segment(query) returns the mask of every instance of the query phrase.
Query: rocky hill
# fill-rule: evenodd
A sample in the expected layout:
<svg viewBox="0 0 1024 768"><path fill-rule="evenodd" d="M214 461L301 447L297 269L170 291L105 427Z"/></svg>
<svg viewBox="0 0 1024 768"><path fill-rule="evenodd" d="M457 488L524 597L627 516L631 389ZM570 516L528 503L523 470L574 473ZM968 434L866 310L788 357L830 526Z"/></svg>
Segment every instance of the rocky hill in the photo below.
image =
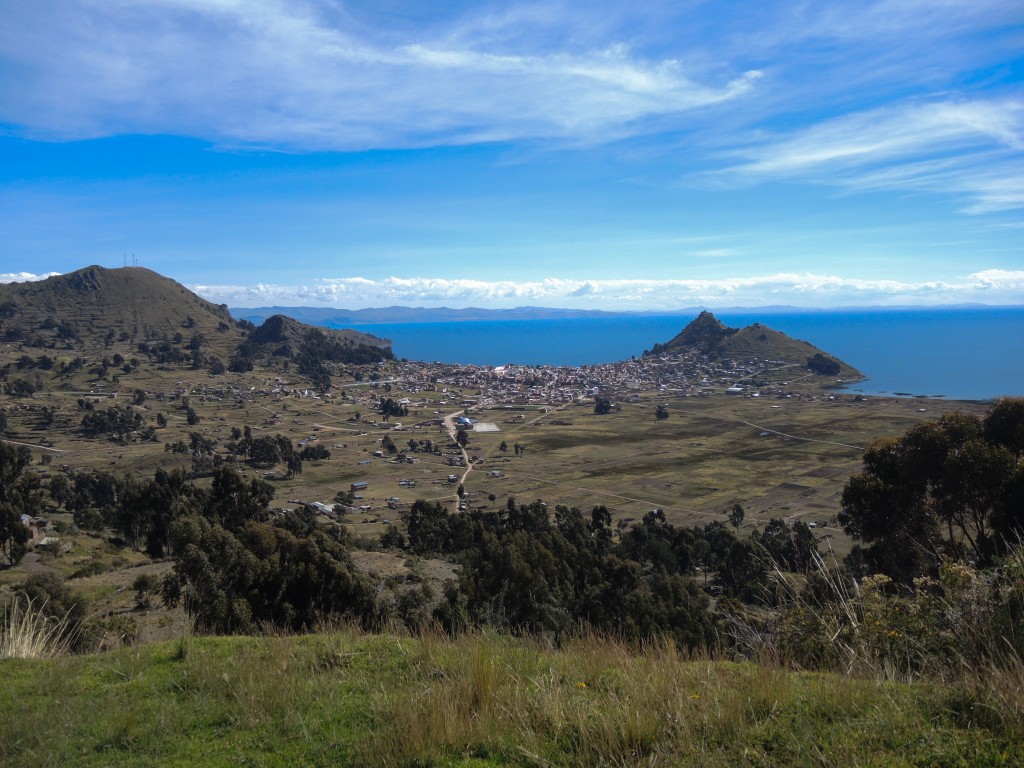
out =
<svg viewBox="0 0 1024 768"><path fill-rule="evenodd" d="M300 370L325 383L326 363L364 364L393 359L389 341L354 331L316 328L280 315L269 318L257 329L247 320L234 320L227 307L206 301L179 283L142 267L109 268L90 266L77 271L36 282L0 284L0 338L12 354L25 354L35 349L113 361L145 358L157 365L185 364L217 374L226 370L251 370L255 362L275 367L295 362Z"/></svg>
<svg viewBox="0 0 1024 768"><path fill-rule="evenodd" d="M234 321L225 305L216 305L201 298L182 285L145 268L133 267L109 269L98 266L90 266L77 271L36 282L0 284L0 336L9 342L27 343L32 346L93 352L121 342L134 346L141 342L172 341L179 336L186 343L198 334L219 353L226 354L245 340L248 330Z"/></svg>
<svg viewBox="0 0 1024 768"><path fill-rule="evenodd" d="M267 318L261 326L253 330L239 352L246 357L281 357L298 361L314 357L323 362L333 362L359 364L393 359L389 340L356 331L313 327L286 316L278 314Z"/></svg>
<svg viewBox="0 0 1024 768"><path fill-rule="evenodd" d="M671 340L663 344L656 344L645 355L653 355L669 353L696 352L714 360L731 360L738 361L754 359L779 361L806 366L815 373L849 380L863 378L863 374L851 366L805 341L797 339L758 323L740 329L726 326L710 312L704 311Z"/></svg>

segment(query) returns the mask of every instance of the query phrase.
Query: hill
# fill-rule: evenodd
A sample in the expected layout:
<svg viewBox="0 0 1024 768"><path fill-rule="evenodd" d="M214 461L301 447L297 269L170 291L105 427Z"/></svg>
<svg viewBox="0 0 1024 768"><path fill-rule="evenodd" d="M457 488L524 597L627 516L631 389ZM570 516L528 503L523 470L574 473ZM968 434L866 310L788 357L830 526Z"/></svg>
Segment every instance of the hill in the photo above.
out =
<svg viewBox="0 0 1024 768"><path fill-rule="evenodd" d="M158 365L184 363L221 373L227 360L236 368L251 369L253 359L275 366L287 361L299 364L300 371L319 370L322 363L370 363L393 359L389 341L355 331L314 328L282 315L273 316L257 329L248 320L234 320L226 305L214 305L175 281L142 267L108 268L92 266L37 282L0 284L0 336L9 343L78 354L128 357L142 353Z"/></svg>
<svg viewBox="0 0 1024 768"><path fill-rule="evenodd" d="M234 321L225 305L216 305L201 298L179 283L142 267L107 268L90 266L77 271L36 282L0 284L0 334L8 341L22 342L33 346L89 352L105 349L115 343L126 343L134 347L141 342L188 340L199 334L219 353L225 354L244 341L247 329Z"/></svg>
<svg viewBox="0 0 1024 768"><path fill-rule="evenodd" d="M805 366L815 373L850 380L863 378L863 374L855 368L805 341L797 339L758 323L740 329L726 326L711 313L705 310L672 339L664 344L657 344L645 354L650 355L695 352L715 361L746 361L754 359L764 361L777 361Z"/></svg>
<svg viewBox="0 0 1024 768"><path fill-rule="evenodd" d="M366 364L394 359L389 340L348 329L342 330L309 326L294 319L280 314L269 317L260 327L252 331L245 343L240 347L239 354L248 359L259 358L264 359L283 358L299 363L300 368L331 363Z"/></svg>

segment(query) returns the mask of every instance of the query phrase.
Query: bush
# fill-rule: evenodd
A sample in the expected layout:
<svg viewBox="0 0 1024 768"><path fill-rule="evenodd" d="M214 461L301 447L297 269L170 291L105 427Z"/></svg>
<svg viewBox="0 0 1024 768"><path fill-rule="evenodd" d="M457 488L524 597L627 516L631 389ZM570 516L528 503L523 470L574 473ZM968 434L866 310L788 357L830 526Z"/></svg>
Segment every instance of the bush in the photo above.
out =
<svg viewBox="0 0 1024 768"><path fill-rule="evenodd" d="M788 585L790 598L766 633L748 633L763 654L768 636L776 644L770 651L804 668L827 669L902 677L928 673L949 677L993 665L1002 668L1019 666L1024 658L1024 553L1018 545L1001 565L981 572L949 559L941 564L937 578L919 577L910 591L884 575L869 576L857 583L840 571L827 568L821 558L815 558L817 567L800 590Z"/></svg>

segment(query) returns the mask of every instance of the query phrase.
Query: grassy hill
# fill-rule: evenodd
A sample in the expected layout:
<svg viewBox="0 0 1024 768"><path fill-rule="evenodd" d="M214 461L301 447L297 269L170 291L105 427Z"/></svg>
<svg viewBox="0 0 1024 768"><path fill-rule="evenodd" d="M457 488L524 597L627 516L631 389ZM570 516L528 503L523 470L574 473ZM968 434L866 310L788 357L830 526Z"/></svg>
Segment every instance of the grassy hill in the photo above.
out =
<svg viewBox="0 0 1024 768"><path fill-rule="evenodd" d="M271 316L252 332L243 347L243 352L249 355L262 356L283 356L294 359L312 355L325 362L368 363L393 359L390 349L390 341L368 334L348 329L315 328L281 314Z"/></svg>
<svg viewBox="0 0 1024 768"><path fill-rule="evenodd" d="M456 639L338 631L304 637L194 638L94 655L42 660L1 660L0 762L9 765L143 766L208 765L494 766L697 765L705 766L1020 765L1024 758L1020 721L999 705L998 692L950 684L913 684L831 674L794 672L774 663L740 664L681 655L671 646L630 647L593 637L570 641L558 650L532 641L475 633Z"/></svg>
<svg viewBox="0 0 1024 768"><path fill-rule="evenodd" d="M258 329L247 321L235 321L225 305L213 305L177 282L142 267L111 269L93 266L37 282L0 284L0 337L9 343L71 355L136 356L141 352L158 364L189 363L221 373L226 362L239 357L258 358L274 367L286 360L310 365L315 362L368 363L392 358L388 340L350 330L317 329L281 315L271 317Z"/></svg>
<svg viewBox="0 0 1024 768"><path fill-rule="evenodd" d="M234 321L225 306L212 304L173 280L141 267L110 269L91 265L83 269L37 282L0 284L0 333L9 341L29 342L34 346L49 346L81 352L95 352L116 344L126 344L131 347L145 341L172 340L179 334L186 340L200 333L219 354L227 354L245 339L247 332Z"/></svg>
<svg viewBox="0 0 1024 768"><path fill-rule="evenodd" d="M740 329L728 327L707 311L703 311L676 336L664 344L656 344L650 353L655 354L694 351L715 360L747 361L754 359L765 361L779 361L803 366L816 357L821 362L822 370L816 372L823 373L827 370L829 375L848 380L863 378L863 374L847 364L805 341L792 338L785 334L758 323Z"/></svg>

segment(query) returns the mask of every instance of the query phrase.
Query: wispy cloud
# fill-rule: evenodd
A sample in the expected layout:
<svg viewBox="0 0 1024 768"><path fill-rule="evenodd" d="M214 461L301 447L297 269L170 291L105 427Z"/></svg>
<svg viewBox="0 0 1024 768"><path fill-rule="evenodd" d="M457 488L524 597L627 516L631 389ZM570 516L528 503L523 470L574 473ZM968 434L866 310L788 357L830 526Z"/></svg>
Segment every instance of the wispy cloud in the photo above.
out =
<svg viewBox="0 0 1024 768"><path fill-rule="evenodd" d="M591 45L534 50L522 42L522 23L543 24L538 18L494 27L482 42L456 33L459 23L395 32L367 26L334 4L316 0L268 0L201 2L194 0L78 0L59 12L46 2L17 3L0 33L0 61L17 69L22 84L0 89L0 119L40 137L77 138L136 132L184 133L226 142L300 149L354 149L541 138L591 142L652 130L651 121L739 97L752 87L760 73L748 70L723 78L689 72L677 60L640 55L621 42L594 41Z"/></svg>
<svg viewBox="0 0 1024 768"><path fill-rule="evenodd" d="M723 174L727 178L749 181L764 178L797 178L855 189L900 188L963 194L971 199L968 211L983 212L1024 206L1024 153L1024 100L947 101L880 108L826 120L783 137L763 140L735 153L747 160L732 166Z"/></svg>
<svg viewBox="0 0 1024 768"><path fill-rule="evenodd" d="M737 256L742 252L734 248L713 248L696 251L692 254L699 258L713 259Z"/></svg>
<svg viewBox="0 0 1024 768"><path fill-rule="evenodd" d="M193 290L212 301L237 306L329 306L351 308L393 305L510 307L525 304L565 307L610 308L641 310L679 308L697 305L722 306L786 304L805 307L851 305L938 305L968 302L991 304L1024 304L1024 271L989 269L956 280L915 282L883 279L859 279L832 275L787 273L714 279L547 279L523 282L433 278L389 278L378 280L355 278L323 279L309 285L258 284L253 286L193 285Z"/></svg>

